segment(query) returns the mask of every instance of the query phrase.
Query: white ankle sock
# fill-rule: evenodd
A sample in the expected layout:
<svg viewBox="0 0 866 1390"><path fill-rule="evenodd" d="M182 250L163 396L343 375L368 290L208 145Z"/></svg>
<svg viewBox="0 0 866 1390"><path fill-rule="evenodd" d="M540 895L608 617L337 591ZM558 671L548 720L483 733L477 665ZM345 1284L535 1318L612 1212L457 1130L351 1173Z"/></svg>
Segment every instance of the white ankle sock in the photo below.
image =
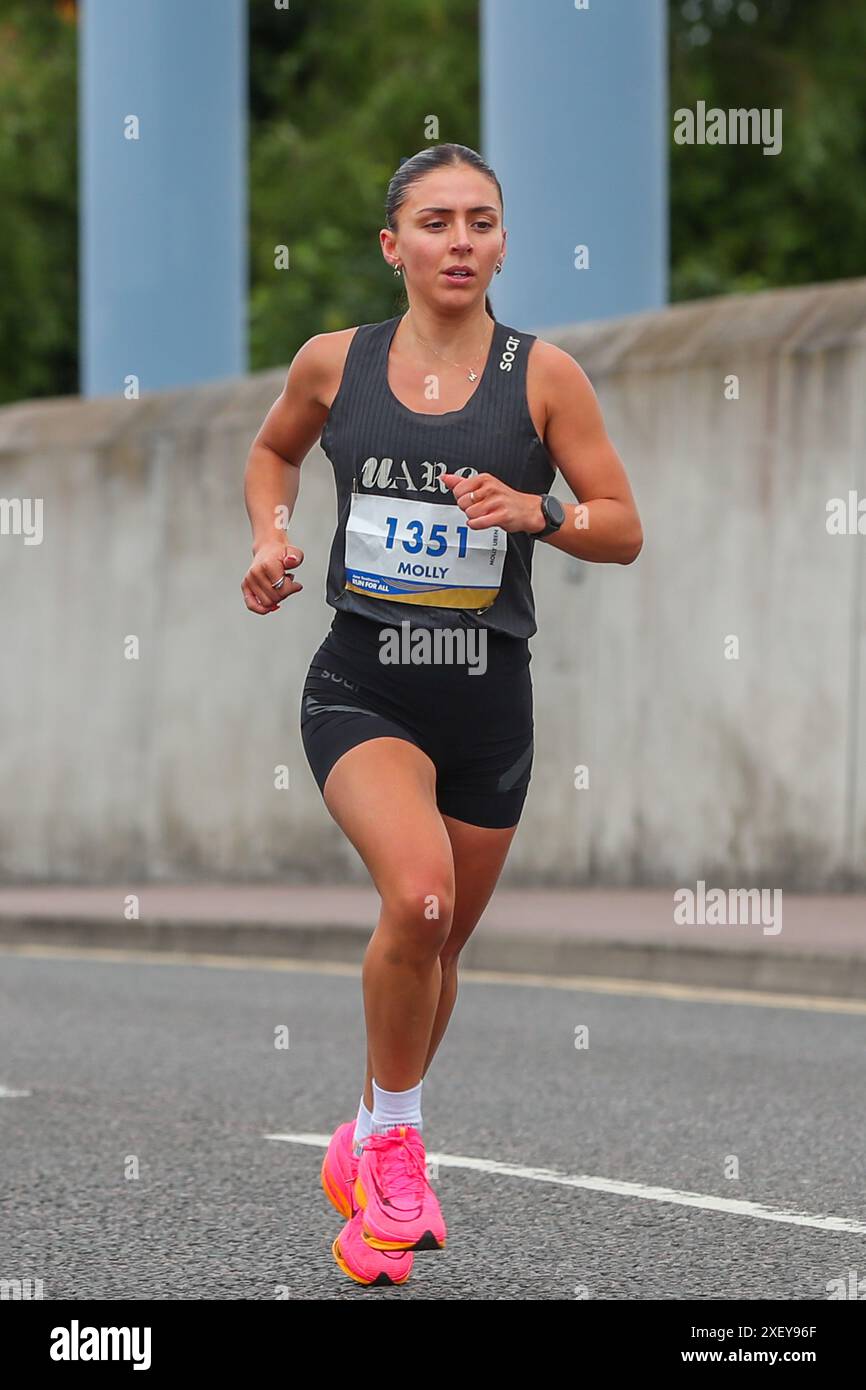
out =
<svg viewBox="0 0 866 1390"><path fill-rule="evenodd" d="M411 1125L420 1131L422 1127L421 1102L422 1080L414 1087L404 1091L394 1092L381 1089L373 1078L372 1084L374 1103L372 1122L372 1133L384 1133L396 1125Z"/></svg>
<svg viewBox="0 0 866 1390"><path fill-rule="evenodd" d="M366 1106L363 1095L362 1095L356 1120L353 1141L355 1156L361 1156L363 1140L372 1133L373 1115Z"/></svg>

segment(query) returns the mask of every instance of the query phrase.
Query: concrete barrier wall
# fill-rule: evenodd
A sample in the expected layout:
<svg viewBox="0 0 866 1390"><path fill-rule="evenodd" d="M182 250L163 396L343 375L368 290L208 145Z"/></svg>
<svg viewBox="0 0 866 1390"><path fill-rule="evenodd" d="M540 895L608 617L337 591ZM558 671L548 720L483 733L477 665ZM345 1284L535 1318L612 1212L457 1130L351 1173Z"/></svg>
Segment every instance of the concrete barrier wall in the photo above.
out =
<svg viewBox="0 0 866 1390"><path fill-rule="evenodd" d="M866 621L866 536L827 534L827 500L866 497L866 279L816 287L715 299L548 334L588 370L635 492L646 533L643 552L632 566L586 564L539 544L534 567L539 630L532 642L537 752L529 798L502 880L515 885L666 884L841 889L866 886L866 736L862 682ZM336 515L331 465L317 447L305 459L291 537L304 548L303 589L275 615L255 617L244 608L239 586L251 555L241 481L249 443L285 379L282 369L219 385L149 396L142 401L65 399L21 404L0 410L0 499L43 499L41 543L27 544L8 508L0 548L2 622L0 874L5 881L113 881L203 878L368 881L365 868L326 811L304 757L298 726L301 680L333 614L323 601L326 561ZM587 767L589 787L575 788L575 768ZM726 399L726 379L738 378L738 399ZM288 770L288 790L274 785L281 766ZM126 658L130 637L139 641L138 659ZM555 492L573 500L561 478Z"/></svg>

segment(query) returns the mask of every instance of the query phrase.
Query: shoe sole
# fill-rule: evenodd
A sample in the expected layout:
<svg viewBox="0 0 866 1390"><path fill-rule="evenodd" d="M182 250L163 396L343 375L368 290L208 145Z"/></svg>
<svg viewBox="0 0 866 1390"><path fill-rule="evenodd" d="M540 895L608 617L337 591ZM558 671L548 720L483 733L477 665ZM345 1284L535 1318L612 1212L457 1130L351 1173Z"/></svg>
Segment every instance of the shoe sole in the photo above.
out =
<svg viewBox="0 0 866 1390"><path fill-rule="evenodd" d="M331 1180L327 1167L327 1153L321 1167L320 1174L321 1185L330 1202L345 1219L349 1220L355 1214L344 1188L336 1186Z"/></svg>
<svg viewBox="0 0 866 1390"><path fill-rule="evenodd" d="M411 1243L381 1239L369 1231L365 1224L362 1229L363 1240L372 1248L387 1251L406 1251L421 1252L445 1250L447 1241L439 1241L431 1231L427 1230L418 1239ZM356 1202L366 1213L367 1205L367 1198L359 1175L355 1181L353 1190Z"/></svg>
<svg viewBox="0 0 866 1390"><path fill-rule="evenodd" d="M335 1237L331 1247L333 1256L340 1269L355 1282L365 1287L388 1286L394 1286L401 1285L407 1281L411 1273L411 1267L402 1279L393 1279L383 1271L372 1280L364 1279L353 1271L346 1262L339 1247L339 1237Z"/></svg>

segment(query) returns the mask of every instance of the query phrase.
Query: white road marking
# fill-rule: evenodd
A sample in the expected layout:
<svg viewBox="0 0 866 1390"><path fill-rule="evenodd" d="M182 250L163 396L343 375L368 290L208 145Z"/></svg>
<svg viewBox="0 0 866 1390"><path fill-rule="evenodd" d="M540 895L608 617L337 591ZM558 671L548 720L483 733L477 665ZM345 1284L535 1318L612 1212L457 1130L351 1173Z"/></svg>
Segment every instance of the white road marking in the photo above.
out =
<svg viewBox="0 0 866 1390"><path fill-rule="evenodd" d="M460 982L560 989L578 992L667 999L675 1001L717 1003L866 1016L866 1000L680 984L670 982L596 976L562 976L460 968ZM103 962L185 966L254 971L278 971L360 978L361 965L283 957L247 957L218 954L34 945L1 945L0 955L17 955L35 959L65 959Z"/></svg>
<svg viewBox="0 0 866 1390"><path fill-rule="evenodd" d="M866 1235L866 1222L766 1207L759 1203L589 1176L572 1176L552 1170L430 1151L427 1156L442 1166L466 1169L704 1209L792 1225ZM576 991L722 1003L866 1015L866 1001L723 989L600 977L564 977L467 970L461 970L461 981L556 988ZM278 957L246 957L168 952L138 952L99 948L33 946L0 946L0 954L49 959L97 960L107 963L134 963L172 965L194 965L237 970L266 970L359 977L361 967L334 962L317 962ZM327 1148L330 1134L266 1134L267 1139Z"/></svg>
<svg viewBox="0 0 866 1390"><path fill-rule="evenodd" d="M0 1084L0 1099L4 1098L29 1097L32 1093L28 1090L21 1090L10 1088Z"/></svg>
<svg viewBox="0 0 866 1390"><path fill-rule="evenodd" d="M466 1156L427 1151L428 1162L435 1162L442 1167L460 1168L528 1180L608 1193L615 1195L674 1204L786 1224L866 1236L866 1223L838 1217L812 1215L799 1211L767 1207L761 1203L604 1178L586 1175L574 1176L550 1169L531 1167ZM266 1139L326 1149L332 1136L310 1133L264 1135Z"/></svg>

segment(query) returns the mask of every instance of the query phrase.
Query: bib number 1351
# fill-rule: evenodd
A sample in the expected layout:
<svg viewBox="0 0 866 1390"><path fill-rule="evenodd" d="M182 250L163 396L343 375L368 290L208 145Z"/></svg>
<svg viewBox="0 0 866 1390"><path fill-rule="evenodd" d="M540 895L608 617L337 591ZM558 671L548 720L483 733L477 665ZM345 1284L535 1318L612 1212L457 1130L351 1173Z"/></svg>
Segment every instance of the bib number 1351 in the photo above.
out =
<svg viewBox="0 0 866 1390"><path fill-rule="evenodd" d="M461 510L454 504L425 502L352 492L346 527L345 567L347 589L375 597L427 605L481 611L493 603L499 591L507 546L507 534L500 526L474 530L466 524Z"/></svg>
<svg viewBox="0 0 866 1390"><path fill-rule="evenodd" d="M433 523L430 527L428 544L424 546L424 522L415 518L406 522L405 529L411 533L412 539L403 538L398 542L408 554L418 554L423 550L428 556L439 557L445 555L448 549L448 523ZM467 553L467 538L470 530L465 524L454 527L458 537L455 559L463 559ZM386 549L394 549L399 522L396 516L387 516L386 521L388 529L386 540Z"/></svg>

